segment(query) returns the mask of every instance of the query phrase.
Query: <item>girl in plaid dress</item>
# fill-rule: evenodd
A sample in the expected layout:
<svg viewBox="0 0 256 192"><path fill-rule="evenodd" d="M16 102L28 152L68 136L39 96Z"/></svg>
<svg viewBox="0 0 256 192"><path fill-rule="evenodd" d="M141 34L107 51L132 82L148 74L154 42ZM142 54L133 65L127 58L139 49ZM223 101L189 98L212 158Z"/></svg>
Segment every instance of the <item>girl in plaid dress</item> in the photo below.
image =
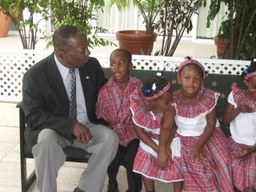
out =
<svg viewBox="0 0 256 192"><path fill-rule="evenodd" d="M183 190L187 192L197 192L201 191L208 192L234 192L231 175L231 165L229 152L226 138L220 128L216 128L216 107L218 95L215 91L207 89L203 87L203 81L206 75L205 69L199 62L188 57L178 68L178 74L177 78L178 82L182 87L173 93L173 102L175 103L176 113L175 122L177 126L177 130L176 137L180 138L181 146L182 168L184 176Z"/></svg>
<svg viewBox="0 0 256 192"><path fill-rule="evenodd" d="M139 144L139 140L135 132L133 122L132 124L130 109L130 98L133 94L135 90L140 89L142 85L141 81L129 75L129 71L132 70L132 57L131 53L127 50L123 49L116 49L111 53L110 58L110 68L112 75L108 81L100 90L98 95L98 99L96 107L96 114L98 118L101 118L108 122L110 128L114 130L119 137L119 147L116 156L109 166L107 171L109 179L108 189L107 192L118 192L117 176L120 165L123 165L126 169L128 185L128 189L127 192L140 192L142 187L141 175L133 172L133 163Z"/></svg>
<svg viewBox="0 0 256 192"><path fill-rule="evenodd" d="M137 90L131 99L131 106L132 118L135 125L135 129L140 139L140 145L136 157L135 157L133 170L138 173L142 175L143 181L145 187L147 192L155 192L154 180L162 181L167 183L174 182L174 191L176 192L181 191L180 183L183 181L181 170L179 166L179 149L175 150L178 152L172 151L173 159L170 152L168 157L173 160L163 168L161 165L161 159L159 159L159 138L160 130L161 126L163 127L168 126L172 127L172 123L174 122L175 110L171 104L172 94L171 89L171 85L164 77L160 76L155 76L147 81L143 86L142 93ZM167 124L161 124L165 109L166 110L170 110L172 115L168 117L165 116ZM173 140L172 144L172 148L179 148L179 141L174 142ZM167 142L171 143L170 140Z"/></svg>
<svg viewBox="0 0 256 192"><path fill-rule="evenodd" d="M245 192L252 188L256 192L256 62L254 59L249 67L242 72L242 78L244 81L247 88L245 91L235 86L233 86L230 94L228 98L228 103L222 122L226 124L230 123L230 127L231 137L229 141L229 147L230 145L232 163L233 173L233 181L237 191Z"/></svg>

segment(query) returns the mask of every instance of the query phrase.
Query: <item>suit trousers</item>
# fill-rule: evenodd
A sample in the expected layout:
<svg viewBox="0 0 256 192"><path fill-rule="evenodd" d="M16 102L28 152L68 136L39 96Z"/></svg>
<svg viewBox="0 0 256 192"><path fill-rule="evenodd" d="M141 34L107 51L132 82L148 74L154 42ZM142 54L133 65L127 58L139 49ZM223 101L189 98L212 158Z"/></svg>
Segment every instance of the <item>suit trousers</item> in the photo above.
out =
<svg viewBox="0 0 256 192"><path fill-rule="evenodd" d="M119 145L117 153L114 159L109 166L108 170L109 184L110 185L118 186L116 178L117 176L120 165L122 165L126 168L126 172L128 184L128 191L131 192L137 192L141 191L142 185L141 177L140 174L136 173L133 172L133 165L134 159L136 155L139 144L139 139L133 139L128 145L126 148Z"/></svg>
<svg viewBox="0 0 256 192"><path fill-rule="evenodd" d="M79 189L80 189L86 192L102 192L107 171L109 165L115 156L118 148L118 136L109 128L99 124L88 123L86 125L89 129L93 137L94 137L93 142L86 144L81 144L76 142L76 140L72 143L60 135L52 129L44 129L39 133L38 140L37 144L33 147L32 152L34 156L35 164L35 170L37 178L37 185L40 191L41 192L57 192L57 181L56 181L59 169L65 163L66 157L62 149L69 146L80 148L85 150L91 154L86 170L82 174L78 185Z"/></svg>

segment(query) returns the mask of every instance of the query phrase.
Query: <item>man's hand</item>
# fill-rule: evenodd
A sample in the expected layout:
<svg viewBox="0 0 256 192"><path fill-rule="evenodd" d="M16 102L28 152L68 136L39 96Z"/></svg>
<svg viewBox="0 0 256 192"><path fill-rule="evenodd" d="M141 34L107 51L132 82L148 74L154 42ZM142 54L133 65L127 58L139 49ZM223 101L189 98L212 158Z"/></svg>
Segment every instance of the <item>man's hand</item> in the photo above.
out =
<svg viewBox="0 0 256 192"><path fill-rule="evenodd" d="M80 123L78 122L77 122L74 127L73 130L73 134L76 138L77 142L80 143L87 144L92 138L92 136L88 128Z"/></svg>
<svg viewBox="0 0 256 192"><path fill-rule="evenodd" d="M119 143L122 147L127 148L129 143L126 139L121 139L120 138Z"/></svg>

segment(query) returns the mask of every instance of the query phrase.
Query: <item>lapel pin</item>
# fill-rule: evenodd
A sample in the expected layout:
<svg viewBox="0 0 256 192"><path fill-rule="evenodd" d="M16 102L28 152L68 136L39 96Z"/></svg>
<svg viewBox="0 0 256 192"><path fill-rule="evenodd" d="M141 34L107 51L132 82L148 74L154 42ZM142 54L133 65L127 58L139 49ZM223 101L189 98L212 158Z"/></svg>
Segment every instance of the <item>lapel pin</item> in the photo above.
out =
<svg viewBox="0 0 256 192"><path fill-rule="evenodd" d="M89 76L86 76L86 79L89 79Z"/></svg>

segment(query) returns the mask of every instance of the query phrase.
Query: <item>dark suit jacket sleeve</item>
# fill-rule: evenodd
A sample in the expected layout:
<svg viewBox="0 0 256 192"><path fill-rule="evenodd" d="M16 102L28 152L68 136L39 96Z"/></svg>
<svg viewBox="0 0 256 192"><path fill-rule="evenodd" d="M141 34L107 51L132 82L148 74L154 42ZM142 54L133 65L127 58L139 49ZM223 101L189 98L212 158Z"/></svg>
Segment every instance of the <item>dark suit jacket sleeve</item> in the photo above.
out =
<svg viewBox="0 0 256 192"><path fill-rule="evenodd" d="M53 55L52 55L47 58L41 61L32 67L24 74L23 81L23 107L25 115L27 126L27 134L28 142L35 143L38 134L42 129L47 128L54 130L67 139L71 139L73 127L76 122L68 117L69 101L62 79L55 62Z"/></svg>

